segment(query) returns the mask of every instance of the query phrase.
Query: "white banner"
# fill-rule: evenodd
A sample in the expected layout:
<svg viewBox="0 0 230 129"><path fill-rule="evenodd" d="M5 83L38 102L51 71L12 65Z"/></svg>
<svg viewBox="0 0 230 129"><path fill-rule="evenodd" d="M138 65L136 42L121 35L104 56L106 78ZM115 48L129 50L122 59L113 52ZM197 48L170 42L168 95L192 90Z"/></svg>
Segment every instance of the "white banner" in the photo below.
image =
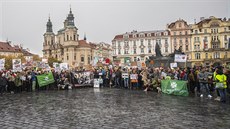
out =
<svg viewBox="0 0 230 129"><path fill-rule="evenodd" d="M47 63L48 63L48 59L43 58L42 61L42 62Z"/></svg>
<svg viewBox="0 0 230 129"><path fill-rule="evenodd" d="M187 55L175 54L175 60L173 61L178 62L186 62L187 60Z"/></svg>
<svg viewBox="0 0 230 129"><path fill-rule="evenodd" d="M5 67L4 68L5 64L5 58L1 59L0 60L0 70L3 70Z"/></svg>
<svg viewBox="0 0 230 129"><path fill-rule="evenodd" d="M22 70L21 59L14 59L12 60L13 70L15 72L21 72Z"/></svg>
<svg viewBox="0 0 230 129"><path fill-rule="evenodd" d="M177 63L170 63L171 70L172 68L176 68L177 67Z"/></svg>
<svg viewBox="0 0 230 129"><path fill-rule="evenodd" d="M61 70L68 70L69 68L68 67L68 63L60 63L60 66Z"/></svg>

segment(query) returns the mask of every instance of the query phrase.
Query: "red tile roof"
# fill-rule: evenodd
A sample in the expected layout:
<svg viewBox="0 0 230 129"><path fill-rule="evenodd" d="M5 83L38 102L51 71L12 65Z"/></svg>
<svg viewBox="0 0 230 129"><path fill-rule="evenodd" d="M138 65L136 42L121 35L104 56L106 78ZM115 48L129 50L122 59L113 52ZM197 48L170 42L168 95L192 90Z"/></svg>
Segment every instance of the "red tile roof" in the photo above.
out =
<svg viewBox="0 0 230 129"><path fill-rule="evenodd" d="M6 42L0 42L0 52L17 52L15 48L10 45L10 43Z"/></svg>
<svg viewBox="0 0 230 129"><path fill-rule="evenodd" d="M123 37L123 35L117 35L114 37L114 41L116 39L122 39Z"/></svg>
<svg viewBox="0 0 230 129"><path fill-rule="evenodd" d="M79 46L77 47L87 47L91 48L91 45L84 40L79 40Z"/></svg>

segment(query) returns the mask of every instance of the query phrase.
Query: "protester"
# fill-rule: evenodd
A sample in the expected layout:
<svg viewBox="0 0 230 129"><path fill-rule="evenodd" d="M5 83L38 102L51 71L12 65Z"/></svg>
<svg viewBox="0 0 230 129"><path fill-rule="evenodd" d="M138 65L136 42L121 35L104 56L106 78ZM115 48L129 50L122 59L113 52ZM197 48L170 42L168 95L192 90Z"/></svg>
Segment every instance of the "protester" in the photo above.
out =
<svg viewBox="0 0 230 129"><path fill-rule="evenodd" d="M227 79L226 75L223 74L223 70L222 69L218 69L216 75L216 87L219 93L221 98L220 101L224 103L226 102L226 93L227 83Z"/></svg>

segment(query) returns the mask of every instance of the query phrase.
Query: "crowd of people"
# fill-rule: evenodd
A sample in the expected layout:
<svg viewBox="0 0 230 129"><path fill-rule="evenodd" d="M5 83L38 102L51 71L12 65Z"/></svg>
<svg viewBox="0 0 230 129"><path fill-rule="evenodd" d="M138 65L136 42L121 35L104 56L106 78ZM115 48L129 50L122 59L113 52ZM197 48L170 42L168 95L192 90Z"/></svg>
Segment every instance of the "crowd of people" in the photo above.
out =
<svg viewBox="0 0 230 129"><path fill-rule="evenodd" d="M56 89L71 89L76 85L89 84L93 85L93 79L100 79L100 87L110 87L132 89L140 89L146 91L150 91L161 92L161 80L168 79L187 81L187 87L190 93L191 94L195 94L201 97L206 97L211 98L216 97L214 99L222 102L226 102L227 98L227 94L230 90L230 71L221 66L215 67L210 67L176 68L173 69L169 68L163 68L159 67L155 68L143 68L117 67L111 67L105 66L101 67L94 68L90 71L80 70L66 70L58 71L50 70L52 71L34 70L25 70L21 72L14 72L10 70L6 71L0 71L0 90L1 94L6 93L19 93L23 91L27 91L30 92L39 90ZM36 75L40 75L48 72L52 72L55 82L44 87L39 87L37 80Z"/></svg>

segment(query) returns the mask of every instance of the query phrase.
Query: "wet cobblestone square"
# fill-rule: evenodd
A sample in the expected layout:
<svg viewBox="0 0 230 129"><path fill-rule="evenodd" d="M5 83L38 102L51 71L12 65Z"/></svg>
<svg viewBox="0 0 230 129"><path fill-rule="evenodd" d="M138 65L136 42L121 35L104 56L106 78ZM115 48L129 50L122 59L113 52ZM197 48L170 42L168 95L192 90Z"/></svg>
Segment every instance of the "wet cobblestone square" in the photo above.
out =
<svg viewBox="0 0 230 129"><path fill-rule="evenodd" d="M59 128L62 129L89 128L105 128L109 129L118 128L139 128L141 129L146 128L163 129L167 128L184 129L203 129L207 128L212 129L218 129L216 128L227 129L230 127L230 107L229 103L225 104L222 104L216 101L204 98L202 99L198 97L184 97L159 94L152 92L146 92L138 90L115 89L105 88L100 89L86 88L81 89L76 89L69 91L45 91L34 93L6 94L0 97L0 128L15 129L30 129L34 128L55 129Z"/></svg>

